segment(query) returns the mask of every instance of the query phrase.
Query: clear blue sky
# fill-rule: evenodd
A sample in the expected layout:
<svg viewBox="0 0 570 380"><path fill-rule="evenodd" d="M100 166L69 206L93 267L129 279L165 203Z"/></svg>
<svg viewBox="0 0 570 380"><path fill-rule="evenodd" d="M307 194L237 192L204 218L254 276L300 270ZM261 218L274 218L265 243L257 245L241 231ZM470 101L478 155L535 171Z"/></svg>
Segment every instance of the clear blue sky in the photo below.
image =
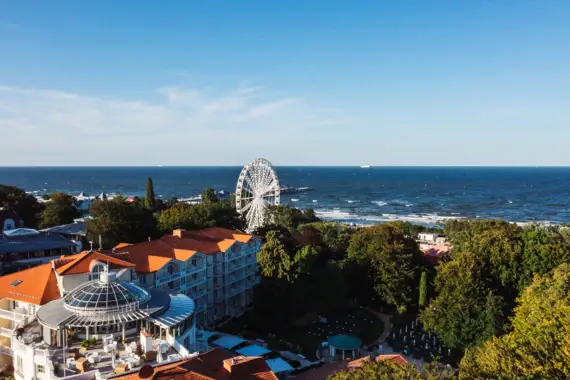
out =
<svg viewBox="0 0 570 380"><path fill-rule="evenodd" d="M318 0L302 1L269 0L193 1L43 1L7 0L0 2L0 130L2 141L1 165L238 165L256 157L264 157L278 165L570 165L570 10L570 1L479 0L355 1Z"/></svg>

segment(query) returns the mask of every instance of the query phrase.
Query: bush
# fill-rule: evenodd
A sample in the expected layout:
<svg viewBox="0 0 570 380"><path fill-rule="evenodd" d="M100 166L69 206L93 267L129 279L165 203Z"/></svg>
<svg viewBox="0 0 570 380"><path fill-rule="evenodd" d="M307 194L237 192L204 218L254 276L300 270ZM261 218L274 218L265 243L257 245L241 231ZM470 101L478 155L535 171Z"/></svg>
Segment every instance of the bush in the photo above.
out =
<svg viewBox="0 0 570 380"><path fill-rule="evenodd" d="M89 346L89 341L87 340L83 340L80 346L83 348L88 348Z"/></svg>
<svg viewBox="0 0 570 380"><path fill-rule="evenodd" d="M90 340L90 344L94 346L95 345L97 341L96 337L92 337Z"/></svg>

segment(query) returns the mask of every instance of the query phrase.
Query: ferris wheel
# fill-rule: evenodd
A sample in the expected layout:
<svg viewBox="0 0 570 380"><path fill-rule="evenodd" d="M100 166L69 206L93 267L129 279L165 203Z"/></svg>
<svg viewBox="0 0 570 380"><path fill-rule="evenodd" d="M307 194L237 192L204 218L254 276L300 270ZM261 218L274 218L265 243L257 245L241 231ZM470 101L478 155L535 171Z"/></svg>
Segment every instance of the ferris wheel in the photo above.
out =
<svg viewBox="0 0 570 380"><path fill-rule="evenodd" d="M252 231L264 224L267 207L273 205L279 205L280 201L280 187L278 177L271 163L265 159L259 158L251 161L244 166L238 179L236 191L236 208L237 212L243 215L247 222L247 230Z"/></svg>

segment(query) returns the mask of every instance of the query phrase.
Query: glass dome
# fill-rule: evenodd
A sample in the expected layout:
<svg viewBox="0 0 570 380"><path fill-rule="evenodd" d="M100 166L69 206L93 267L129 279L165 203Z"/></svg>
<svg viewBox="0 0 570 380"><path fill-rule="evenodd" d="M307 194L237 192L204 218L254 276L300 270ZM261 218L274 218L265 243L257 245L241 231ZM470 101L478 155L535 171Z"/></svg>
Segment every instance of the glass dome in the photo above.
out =
<svg viewBox="0 0 570 380"><path fill-rule="evenodd" d="M107 312L125 310L136 308L138 309L140 304L149 300L150 296L148 292L130 283L116 280L112 281L106 281L103 279L89 282L75 289L68 295L64 299L65 305L68 309L91 312L102 311Z"/></svg>

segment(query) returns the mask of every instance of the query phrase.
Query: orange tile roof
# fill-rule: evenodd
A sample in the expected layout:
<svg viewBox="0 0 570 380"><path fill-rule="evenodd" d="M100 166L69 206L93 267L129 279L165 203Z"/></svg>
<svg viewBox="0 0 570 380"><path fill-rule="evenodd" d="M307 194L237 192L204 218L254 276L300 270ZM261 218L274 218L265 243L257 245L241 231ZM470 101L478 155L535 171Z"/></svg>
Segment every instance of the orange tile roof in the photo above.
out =
<svg viewBox="0 0 570 380"><path fill-rule="evenodd" d="M115 254L129 255L129 260L136 265L136 271L140 273L148 273L157 271L162 268L168 261L163 258L175 259L181 261L186 261L196 253L207 254L213 254L219 252L225 252L237 241L244 243L250 241L252 236L241 232L217 227L213 227L202 230L191 231L181 230L174 230L172 235L165 236L158 240L147 241L132 245L118 246L114 249Z"/></svg>
<svg viewBox="0 0 570 380"><path fill-rule="evenodd" d="M277 376L271 371L269 367L263 359L259 357L240 358L236 361L232 361L232 357L221 349L217 348L212 350L202 353L195 357L181 360L177 362L154 366L153 380L277 380ZM137 372L114 376L113 379L130 380L140 380L141 378Z"/></svg>
<svg viewBox="0 0 570 380"><path fill-rule="evenodd" d="M408 362L402 355L398 354L392 354L388 355L379 355L375 357L375 362L387 361L391 362L395 364L404 365L408 364ZM362 366L364 362L369 362L371 357L367 356L352 361L348 363L348 368L358 368Z"/></svg>
<svg viewBox="0 0 570 380"><path fill-rule="evenodd" d="M127 247L133 245L129 243L120 243L118 244L114 247L113 248L117 249Z"/></svg>
<svg viewBox="0 0 570 380"><path fill-rule="evenodd" d="M95 260L105 263L108 263L110 267L114 269L119 268L126 268L136 266L133 263L122 260L118 258L95 251L90 252L86 251L81 253L56 260L54 264L56 268L56 272L60 275L65 275L87 273L91 271L90 264ZM65 262L62 266L57 266L64 262Z"/></svg>
<svg viewBox="0 0 570 380"><path fill-rule="evenodd" d="M36 305L41 305L61 297L57 283L56 275L52 269L52 263L45 264L0 277L0 298L7 298Z"/></svg>

